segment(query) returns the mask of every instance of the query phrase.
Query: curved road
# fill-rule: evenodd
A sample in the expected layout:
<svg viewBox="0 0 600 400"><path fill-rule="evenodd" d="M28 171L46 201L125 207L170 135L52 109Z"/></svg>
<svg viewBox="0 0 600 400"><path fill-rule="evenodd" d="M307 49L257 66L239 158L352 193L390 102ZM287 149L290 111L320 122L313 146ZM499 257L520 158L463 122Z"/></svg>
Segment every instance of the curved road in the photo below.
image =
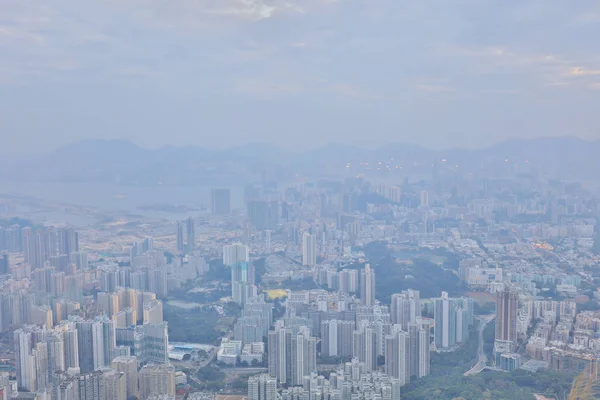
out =
<svg viewBox="0 0 600 400"><path fill-rule="evenodd" d="M464 373L464 376L475 375L482 371L486 366L487 361L487 357L484 351L484 346L483 333L487 324L497 317L495 314L489 314L491 315L479 316L478 319L480 323L479 330L479 339L478 360L476 364L468 371Z"/></svg>

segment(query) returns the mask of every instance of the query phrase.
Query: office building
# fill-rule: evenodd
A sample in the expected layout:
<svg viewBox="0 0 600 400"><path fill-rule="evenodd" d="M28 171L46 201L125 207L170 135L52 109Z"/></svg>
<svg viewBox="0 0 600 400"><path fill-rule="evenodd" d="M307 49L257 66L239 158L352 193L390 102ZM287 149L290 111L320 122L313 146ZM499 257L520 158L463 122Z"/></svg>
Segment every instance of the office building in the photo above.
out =
<svg viewBox="0 0 600 400"><path fill-rule="evenodd" d="M230 190L231 189L219 188L212 189L211 202L211 209L213 214L222 215L229 215L231 211Z"/></svg>
<svg viewBox="0 0 600 400"><path fill-rule="evenodd" d="M375 271L371 269L370 265L367 263L361 273L361 291L360 295L361 305L372 306L375 304L375 290L376 286L375 277Z"/></svg>
<svg viewBox="0 0 600 400"><path fill-rule="evenodd" d="M302 262L304 266L315 266L317 263L317 248L316 235L309 234L308 232L304 232L302 240Z"/></svg>
<svg viewBox="0 0 600 400"><path fill-rule="evenodd" d="M517 339L517 316L518 300L517 293L510 288L506 287L504 290L500 291L496 294L496 323L495 340L516 343Z"/></svg>

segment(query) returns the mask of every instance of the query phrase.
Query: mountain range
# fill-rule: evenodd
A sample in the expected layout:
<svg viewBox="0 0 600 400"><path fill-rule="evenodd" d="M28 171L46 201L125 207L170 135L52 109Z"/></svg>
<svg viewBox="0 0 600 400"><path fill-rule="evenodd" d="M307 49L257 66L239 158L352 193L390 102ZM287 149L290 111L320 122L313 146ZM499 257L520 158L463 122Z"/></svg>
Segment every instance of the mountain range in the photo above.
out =
<svg viewBox="0 0 600 400"><path fill-rule="evenodd" d="M157 149L144 149L127 140L87 140L72 143L34 157L15 157L0 159L0 181L87 182L151 185L156 184L239 184L258 180L265 176L270 179L293 179L297 177L347 177L350 171L370 175L398 174L406 176L431 174L434 166L450 171L491 176L502 176L508 173L535 173L548 178L568 180L595 181L600 167L600 140L588 141L572 137L559 138L511 139L483 149L463 149L433 150L414 145L397 143L374 149L366 149L344 144L331 144L305 152L294 152L263 143L255 143L222 150L214 150L191 146L183 147L168 146Z"/></svg>

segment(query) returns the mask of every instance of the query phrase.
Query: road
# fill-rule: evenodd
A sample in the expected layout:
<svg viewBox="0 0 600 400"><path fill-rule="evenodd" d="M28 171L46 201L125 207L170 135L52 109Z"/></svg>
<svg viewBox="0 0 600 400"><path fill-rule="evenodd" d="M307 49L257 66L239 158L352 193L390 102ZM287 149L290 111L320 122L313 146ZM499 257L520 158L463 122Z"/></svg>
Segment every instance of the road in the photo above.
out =
<svg viewBox="0 0 600 400"><path fill-rule="evenodd" d="M487 324L491 322L497 316L494 314L483 316L478 317L480 323L479 330L479 338L478 359L477 363L468 371L464 373L464 376L468 376L477 374L483 370L486 366L487 361L487 357L484 351L484 344L483 333Z"/></svg>

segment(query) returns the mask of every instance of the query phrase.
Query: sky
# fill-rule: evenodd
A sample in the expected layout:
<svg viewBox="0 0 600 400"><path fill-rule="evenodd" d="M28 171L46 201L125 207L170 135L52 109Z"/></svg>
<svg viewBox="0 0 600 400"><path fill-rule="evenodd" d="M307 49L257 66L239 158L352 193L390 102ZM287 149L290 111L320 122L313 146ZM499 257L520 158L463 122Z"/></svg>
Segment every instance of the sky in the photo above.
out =
<svg viewBox="0 0 600 400"><path fill-rule="evenodd" d="M587 139L600 139L600 3L596 0L101 0L1 0L0 5L0 153L19 153L49 150L74 141L91 138L128 139L144 147L195 145L220 148L252 142L268 142L291 149L310 149L332 142L372 147L394 142L406 142L437 148L486 146L505 139L572 135Z"/></svg>

